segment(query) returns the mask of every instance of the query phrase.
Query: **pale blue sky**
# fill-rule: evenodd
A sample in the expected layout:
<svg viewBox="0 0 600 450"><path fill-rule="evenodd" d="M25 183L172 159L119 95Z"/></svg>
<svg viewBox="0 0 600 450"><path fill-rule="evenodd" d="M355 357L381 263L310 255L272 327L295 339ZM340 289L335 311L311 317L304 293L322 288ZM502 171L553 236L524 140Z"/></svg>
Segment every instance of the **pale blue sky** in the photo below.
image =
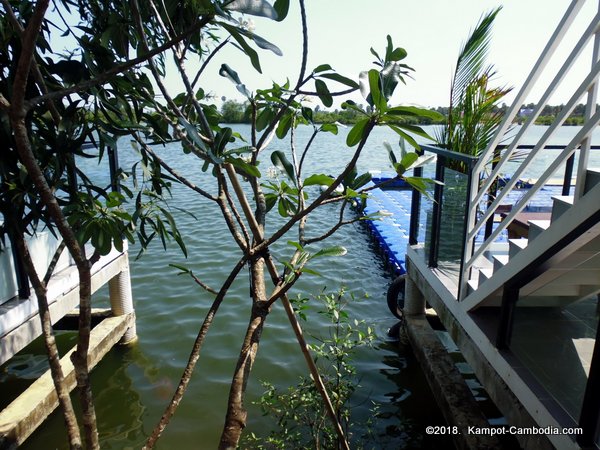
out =
<svg viewBox="0 0 600 450"><path fill-rule="evenodd" d="M323 63L328 63L343 75L358 80L359 72L372 68L373 57L369 50L372 46L379 52L383 52L388 34L392 36L395 45L405 48L408 54L405 62L414 68L414 79L407 79L406 86L399 86L392 100L392 104L412 104L429 107L448 105L449 86L455 61L461 45L482 14L498 6L504 6L495 20L489 58L489 62L495 64L498 85L514 86L514 92L505 98L510 103L571 2L567 0L507 0L503 1L471 0L306 0L309 34L309 70ZM282 48L283 56L277 56L266 50L259 50L263 71L262 76L254 70L246 56L232 46L226 47L209 65L201 82L203 88L219 97L242 100L232 83L217 74L221 64L225 62L237 71L250 91L270 87L272 80L282 84L288 77L293 84L298 76L301 51L301 32L298 1L291 0L290 14L284 22L278 23L267 19L252 17L256 27L254 32ZM579 15L570 34L558 50L555 62L550 64L537 89L532 92L527 101L536 102L551 78L557 71L570 49L596 12L597 1L588 0ZM551 104L565 103L569 98L571 90L583 79L590 67L591 47L584 52L585 58L551 100ZM167 71L166 83L174 95L183 90L179 87L177 70ZM190 59L187 64L192 77L199 66L199 61ZM350 97L358 102L365 102L358 93ZM70 41L66 49L72 49L74 45Z"/></svg>
<svg viewBox="0 0 600 450"><path fill-rule="evenodd" d="M495 65L498 75L498 83L520 87L569 4L568 0L507 0L503 2L475 0L428 0L412 1L390 0L306 0L309 31L309 70L323 63L328 63L344 75L357 79L360 71L371 68L372 56L369 51L370 47L383 52L387 34L391 35L395 44L406 49L409 54L405 62L415 69L414 80L407 79L407 86L401 86L392 100L396 104L416 104L424 106L446 105L453 66L461 44L483 13L499 5L504 5L495 22L489 61ZM203 86L215 94L229 98L240 98L233 85L216 74L221 63L226 62L239 73L242 80L250 90L268 87L273 79L281 84L288 76L293 83L298 75L301 44L300 22L297 2L292 1L291 13L283 23L276 23L265 19L253 18L256 25L256 33L276 44L282 49L284 56L280 57L266 51L259 51L264 72L262 77L252 69L246 57L234 48L226 49L209 67ZM580 15L589 21L595 12L595 2L589 0ZM565 102L569 98L565 89L558 92L551 103ZM572 85L582 79L580 70L568 84ZM536 101L542 89L536 89L529 100ZM555 73L561 58L558 62L548 68L548 74ZM587 70L591 64L587 58L584 66ZM574 42L578 36L565 42Z"/></svg>

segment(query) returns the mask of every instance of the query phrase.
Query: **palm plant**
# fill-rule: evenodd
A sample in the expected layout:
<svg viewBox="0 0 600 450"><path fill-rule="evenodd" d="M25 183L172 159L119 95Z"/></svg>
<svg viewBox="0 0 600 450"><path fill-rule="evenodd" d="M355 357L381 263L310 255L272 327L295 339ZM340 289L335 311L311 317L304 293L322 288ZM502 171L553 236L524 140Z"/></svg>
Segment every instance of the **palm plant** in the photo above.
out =
<svg viewBox="0 0 600 450"><path fill-rule="evenodd" d="M501 114L496 107L498 103L511 89L507 87L490 87L490 82L495 74L493 66L486 63L491 37L491 29L493 22L501 7L484 14L470 35L459 54L454 75L452 79L450 93L450 104L446 124L436 132L436 139L439 145L450 150L478 157L487 147L490 141L497 130L501 120Z"/></svg>

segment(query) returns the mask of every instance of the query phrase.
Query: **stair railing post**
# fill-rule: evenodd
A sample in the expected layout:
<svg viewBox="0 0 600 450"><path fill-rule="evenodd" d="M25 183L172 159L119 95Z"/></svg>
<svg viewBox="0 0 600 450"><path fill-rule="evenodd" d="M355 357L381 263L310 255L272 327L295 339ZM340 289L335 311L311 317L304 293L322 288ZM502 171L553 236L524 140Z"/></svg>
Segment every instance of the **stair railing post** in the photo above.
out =
<svg viewBox="0 0 600 450"><path fill-rule="evenodd" d="M428 266L435 269L438 265L438 254L440 234L441 213L443 192L444 186L442 184L436 183L434 187L434 196L432 212L432 217L430 237L429 261ZM437 156L435 180L439 181L442 183L444 182L444 173L445 157L438 154Z"/></svg>
<svg viewBox="0 0 600 450"><path fill-rule="evenodd" d="M591 138L585 138L581 143L577 175L577 179L575 189L575 202L584 194L586 171L588 167L589 154L591 143ZM589 87L585 115L585 120L587 121L595 114L596 110L598 83L598 77L596 77L594 83ZM594 38L594 44L592 56L592 68L600 59L600 31L596 31ZM599 13L600 11L600 1L599 3Z"/></svg>
<svg viewBox="0 0 600 450"><path fill-rule="evenodd" d="M418 242L418 231L420 220L421 196L420 192L416 189L412 188L411 213L410 217L409 240L409 245L416 245ZM414 177L422 177L423 173L423 167L418 167L414 169ZM416 152L421 157L425 152L421 149L417 149Z"/></svg>

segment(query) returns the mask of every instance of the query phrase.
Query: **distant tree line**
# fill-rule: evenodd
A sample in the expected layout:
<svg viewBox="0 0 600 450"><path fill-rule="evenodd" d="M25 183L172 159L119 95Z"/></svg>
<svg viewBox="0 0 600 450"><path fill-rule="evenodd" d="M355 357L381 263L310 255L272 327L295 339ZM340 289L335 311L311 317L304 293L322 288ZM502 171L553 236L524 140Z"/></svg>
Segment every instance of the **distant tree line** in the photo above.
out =
<svg viewBox="0 0 600 450"><path fill-rule="evenodd" d="M539 125L551 125L565 105L561 105L556 106L546 105L543 109L540 115L536 119L535 123ZM565 120L564 125L582 125L585 120L585 116L586 104L578 104L567 119ZM536 106L533 102L522 106L520 113L517 117L517 121L520 123L526 120L531 111L533 111Z"/></svg>
<svg viewBox="0 0 600 450"><path fill-rule="evenodd" d="M313 119L315 123L331 123L354 124L360 120L366 117L355 109L349 108L342 108L331 110L324 110L318 105L314 108ZM227 100L222 104L221 111L222 118L225 123L250 123L251 116L248 102L239 102L235 100ZM441 119L436 121L429 118L419 117L403 117L400 119L402 123L410 124L427 125L437 123L441 123L446 119ZM370 112L371 106L358 105L360 108ZM431 110L440 111L440 108Z"/></svg>
<svg viewBox="0 0 600 450"><path fill-rule="evenodd" d="M315 123L331 123L354 124L361 118L361 114L353 109L347 109L343 108L331 110L325 110L316 105L313 116ZM246 102L239 102L235 100L226 100L222 105L221 110L221 114L225 123L250 123L250 115L249 104ZM551 125L564 106L560 105L556 106L546 105L534 123L541 125ZM426 125L443 123L448 114L448 107L438 107L430 109L443 115L444 119L435 121L428 118L403 118L401 122L412 124ZM570 116L566 120L564 125L582 125L584 120L586 105L580 103L574 109ZM519 113L515 119L515 122L520 123L524 122L537 106L533 102L522 106ZM500 112L505 113L508 107L505 102L495 108Z"/></svg>

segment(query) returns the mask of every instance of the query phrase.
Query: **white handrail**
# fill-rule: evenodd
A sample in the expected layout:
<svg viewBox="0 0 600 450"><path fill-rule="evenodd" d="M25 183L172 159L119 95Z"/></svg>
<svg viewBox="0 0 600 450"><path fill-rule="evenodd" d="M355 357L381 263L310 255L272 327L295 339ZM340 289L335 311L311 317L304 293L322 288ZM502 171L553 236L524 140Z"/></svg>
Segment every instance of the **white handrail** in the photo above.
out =
<svg viewBox="0 0 600 450"><path fill-rule="evenodd" d="M567 74L569 70L592 37L600 31L600 12L594 18L579 40L575 45L571 53L567 58L546 90L540 99L531 115L521 128L509 146L505 151L496 168L485 182L480 187L479 193L473 200L472 205L476 205L491 186L493 182L503 168L503 166L509 159L516 149L522 138L541 113L551 96L555 91L562 80ZM587 86L585 81L580 85ZM592 72L596 69L592 65Z"/></svg>
<svg viewBox="0 0 600 450"><path fill-rule="evenodd" d="M589 137L600 122L600 111L597 111L570 142L561 153L548 167L533 186L527 190L525 194L511 210L511 211L492 233L488 239L474 252L469 261L465 261L465 267L471 267L476 259L486 250L489 243L493 242L514 218L519 213L523 210L529 201L546 183L559 167L572 155L583 140ZM503 191L510 190L505 187Z"/></svg>
<svg viewBox="0 0 600 450"><path fill-rule="evenodd" d="M595 107L597 82L600 74L600 9L582 34L579 40L545 91L533 112L506 150L489 177L479 185L479 181L487 164L495 155L496 149L516 116L522 105L583 6L585 0L573 0L541 54L528 77L504 117L496 133L474 168L466 220L466 234L462 274L459 295L461 299L466 295L470 270L477 258L483 254L500 234L554 173L580 145L587 148L591 133L600 120L600 114L590 107L591 96ZM557 88L573 65L592 36L596 36L591 70L541 139L504 186L502 191L481 216L477 219L478 207L483 197L489 190L519 145L529 126L533 124ZM493 215L500 204L517 183L521 175L532 162L556 130L568 117L586 91L588 92L588 107L585 125L579 133L550 165L536 183L526 194L477 250L474 249L474 241L481 228ZM577 186L581 185L580 173L584 173L580 162Z"/></svg>
<svg viewBox="0 0 600 450"><path fill-rule="evenodd" d="M497 207L515 185L523 173L531 164L538 154L545 146L556 131L566 120L577 105L581 98L596 82L600 74L600 62L596 62L592 70L580 85L566 105L562 109L553 122L540 139L524 161L520 164L518 168L507 182L501 193L474 226L472 231L468 234L468 239L473 239L477 234L479 230L492 215ZM502 167L498 164L489 179L495 179ZM511 144L511 148L516 148L517 143L516 138ZM481 188L483 192L487 192L489 186ZM474 201L478 202L480 197L475 197Z"/></svg>

